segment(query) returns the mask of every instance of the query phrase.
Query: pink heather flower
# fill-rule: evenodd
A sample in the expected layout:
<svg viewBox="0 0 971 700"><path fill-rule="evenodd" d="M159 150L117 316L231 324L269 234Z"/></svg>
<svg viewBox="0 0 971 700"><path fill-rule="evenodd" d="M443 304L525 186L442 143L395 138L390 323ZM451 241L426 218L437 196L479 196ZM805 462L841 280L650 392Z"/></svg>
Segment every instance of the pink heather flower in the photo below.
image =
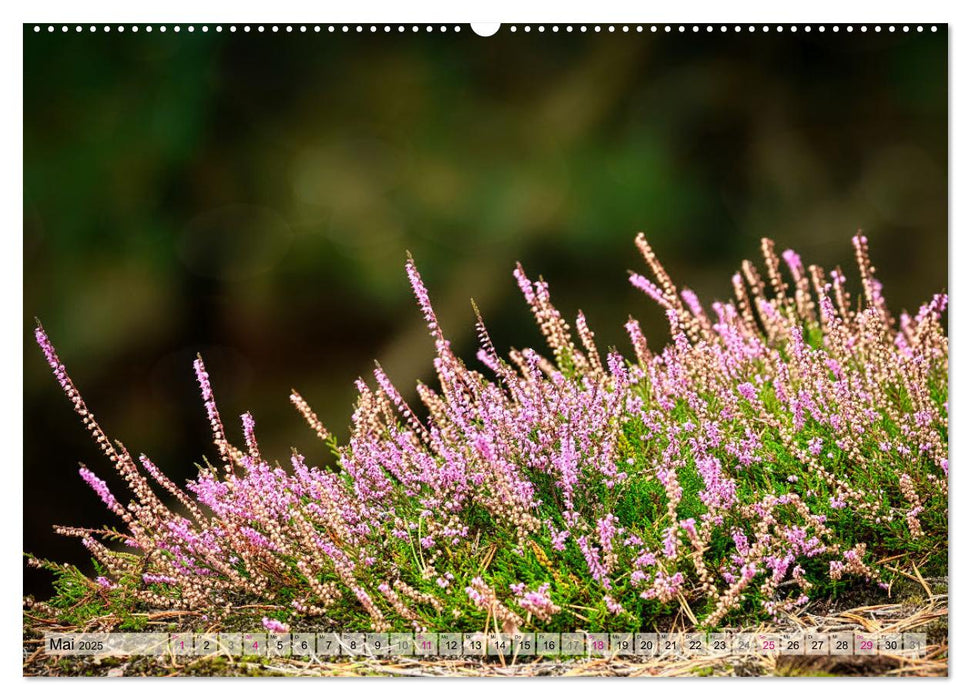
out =
<svg viewBox="0 0 971 700"><path fill-rule="evenodd" d="M546 583L542 584L534 591L526 591L524 583L510 585L513 592L518 596L517 603L520 607L542 621L548 621L552 616L560 611L560 607L554 604L549 596L550 584Z"/></svg>
<svg viewBox="0 0 971 700"><path fill-rule="evenodd" d="M667 529L663 542L663 548L665 556L669 559L673 559L677 555L678 533L678 528L676 524Z"/></svg>
<svg viewBox="0 0 971 700"><path fill-rule="evenodd" d="M631 273L629 277L629 281L634 287L639 289L652 298L657 303L663 307L669 308L670 304L665 297L663 293L658 287L641 275L636 273Z"/></svg>
<svg viewBox="0 0 971 700"><path fill-rule="evenodd" d="M481 577L477 577L471 580L471 585L465 588L465 591L470 600L478 606L483 608L487 607L489 601L483 591L486 585Z"/></svg>
<svg viewBox="0 0 971 700"><path fill-rule="evenodd" d="M284 623L277 620L266 617L262 617L262 626L271 633L282 634L290 632L290 627Z"/></svg>
<svg viewBox="0 0 971 700"><path fill-rule="evenodd" d="M608 578L608 571L602 560L600 550L593 544L589 542L586 535L577 538L577 543L586 561L590 575L596 581L603 585L605 589L610 590L610 582Z"/></svg>
<svg viewBox="0 0 971 700"><path fill-rule="evenodd" d="M118 514L123 514L123 509L110 491L106 483L95 475L85 467L80 467L79 472L84 481L96 492L109 509Z"/></svg>
<svg viewBox="0 0 971 700"><path fill-rule="evenodd" d="M607 595L603 599L609 612L615 615L619 615L624 613L625 611L622 605L615 601L611 596Z"/></svg>
<svg viewBox="0 0 971 700"><path fill-rule="evenodd" d="M696 526L695 528L696 523L694 518L689 518L684 520L680 521L680 525L692 538L697 536Z"/></svg>
<svg viewBox="0 0 971 700"><path fill-rule="evenodd" d="M245 412L241 417L243 426L244 438L249 452L251 456L258 457L259 453L258 445L255 435L255 420L250 412Z"/></svg>
<svg viewBox="0 0 971 700"><path fill-rule="evenodd" d="M785 250L781 255L781 256L788 266L794 277L802 276L803 268L800 256L792 250Z"/></svg>
<svg viewBox="0 0 971 700"><path fill-rule="evenodd" d="M119 587L107 578L103 576L99 576L95 579L98 586L104 589L109 590L114 589Z"/></svg>
<svg viewBox="0 0 971 700"><path fill-rule="evenodd" d="M748 382L738 385L738 390L741 396L742 396L750 402L755 402L757 398L757 392L754 386Z"/></svg>

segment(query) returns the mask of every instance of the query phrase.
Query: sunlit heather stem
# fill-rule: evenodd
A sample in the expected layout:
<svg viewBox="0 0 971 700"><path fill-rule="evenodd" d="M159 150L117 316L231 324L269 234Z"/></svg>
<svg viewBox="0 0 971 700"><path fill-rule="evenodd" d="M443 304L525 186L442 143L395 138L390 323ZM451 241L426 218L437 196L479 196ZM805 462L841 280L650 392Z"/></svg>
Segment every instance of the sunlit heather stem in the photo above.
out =
<svg viewBox="0 0 971 700"><path fill-rule="evenodd" d="M637 273L631 272L629 275L629 282L636 288L641 290L659 304L665 308L671 308L671 304L662 291L645 277Z"/></svg>
<svg viewBox="0 0 971 700"><path fill-rule="evenodd" d="M160 517L165 509L154 494L146 480L139 472L131 457L120 443L116 446L112 444L108 437L95 419L94 414L90 412L59 358L54 347L39 321L35 329L35 338L62 389L73 405L75 411L81 417L83 424L95 440L98 446L125 480L129 487L138 499L140 505L151 510L153 514L143 513L148 517ZM144 509L134 505L135 512Z"/></svg>
<svg viewBox="0 0 971 700"><path fill-rule="evenodd" d="M788 305L787 286L783 280L780 271L780 262L778 257L775 252L773 241L767 238L761 238L761 247L766 266L769 279L775 293L778 303L781 309Z"/></svg>
<svg viewBox="0 0 971 700"><path fill-rule="evenodd" d="M81 477L98 495L110 510L127 521L131 520L131 515L124 509L110 491L105 481L96 476L92 472L82 465L79 470Z"/></svg>
<svg viewBox="0 0 971 700"><path fill-rule="evenodd" d="M198 522L203 522L205 519L202 513L196 505L185 492L173 483L145 454L141 454L139 458L140 462L147 473L163 488L175 497L193 516Z"/></svg>
<svg viewBox="0 0 971 700"><path fill-rule="evenodd" d="M244 436L245 441L249 455L255 460L261 460L258 443L255 434L255 420L250 412L246 412L241 415L241 419Z"/></svg>
<svg viewBox="0 0 971 700"><path fill-rule="evenodd" d="M586 365L586 360L582 354L576 352L570 333L569 326L551 302L547 283L541 277L535 284L529 280L521 264L517 263L513 274L549 346L553 351L558 361L566 360L580 366Z"/></svg>
<svg viewBox="0 0 971 700"><path fill-rule="evenodd" d="M643 232L639 232L635 239L635 243L642 255L645 261L651 269L663 292L664 297L667 301L669 306L673 308L680 308L681 304L678 297L677 288L666 271L649 244Z"/></svg>
<svg viewBox="0 0 971 700"><path fill-rule="evenodd" d="M406 272L422 313L426 321L428 328L432 335L438 343L445 344L445 339L432 306L428 292L418 271L410 252L407 257L406 268Z"/></svg>
<svg viewBox="0 0 971 700"><path fill-rule="evenodd" d="M886 306L885 300L882 294L882 285L875 276L876 270L871 261L868 248L868 239L859 231L853 239L856 254L857 264L859 268L864 287L864 291L868 306L879 311L884 324L885 330L889 331L892 319Z"/></svg>
<svg viewBox="0 0 971 700"><path fill-rule="evenodd" d="M807 277L800 256L791 249L787 249L782 253L782 257L790 271L794 281L795 289L794 293L796 308L800 318L807 322L813 320L813 313L810 281Z"/></svg>
<svg viewBox="0 0 971 700"><path fill-rule="evenodd" d="M294 389L291 390L290 400L320 440L326 442L332 438L331 434L326 429L320 420L300 394Z"/></svg>
<svg viewBox="0 0 971 700"><path fill-rule="evenodd" d="M698 320L689 312L685 309L679 294L678 289L650 246L643 232L639 232L635 238L635 243L651 270L659 285L667 306L677 312L678 322L681 328L691 339L696 341L700 338L702 330ZM654 298L654 294L645 287L642 280L632 278L631 282Z"/></svg>
<svg viewBox="0 0 971 700"><path fill-rule="evenodd" d="M858 232L852 239L856 255L856 260L860 273L863 284L865 297L868 305L872 307L876 306L872 282L876 271L871 262L868 249L868 242L866 236L862 235L862 232Z"/></svg>
<svg viewBox="0 0 971 700"><path fill-rule="evenodd" d="M850 297L845 287L846 278L842 271L840 266L836 266L831 273L831 277L833 288L835 302L835 306L841 318L845 319L849 319L851 314L850 309Z"/></svg>
<svg viewBox="0 0 971 700"><path fill-rule="evenodd" d="M427 441L430 437L427 431L413 411L394 386L390 379L385 373L379 364L375 363L374 375L381 390L394 405L397 410L405 417L410 427L419 435Z"/></svg>
<svg viewBox="0 0 971 700"><path fill-rule="evenodd" d="M474 300L470 301L476 318L476 328L480 346L477 357L489 368L508 386L515 380L514 373L498 354L487 330L479 309Z"/></svg>
<svg viewBox="0 0 971 700"><path fill-rule="evenodd" d="M733 289L739 309L739 313L749 333L757 333L757 327L748 294L745 287L741 273L736 273L732 278Z"/></svg>
<svg viewBox="0 0 971 700"><path fill-rule="evenodd" d="M225 436L225 431L214 398L209 375L206 370L201 356L197 356L193 364L213 435L213 441L223 461L226 473L232 473L234 469L233 451Z"/></svg>
<svg viewBox="0 0 971 700"><path fill-rule="evenodd" d="M93 414L89 411L87 407L59 359L54 348L42 326L38 324L35 330L35 338L62 389L73 405L75 410L80 416L85 426L93 436L98 446L119 469L123 468L119 461L119 457L107 436L96 421Z"/></svg>
<svg viewBox="0 0 971 700"><path fill-rule="evenodd" d="M594 339L594 334L590 329L582 312L578 312L576 323L577 333L586 352L588 360L596 376L603 376L604 370Z"/></svg>
<svg viewBox="0 0 971 700"><path fill-rule="evenodd" d="M648 344L640 326L639 322L630 316L625 326L635 351L638 360L641 364L646 366L651 360L651 353Z"/></svg>
<svg viewBox="0 0 971 700"><path fill-rule="evenodd" d="M700 302L696 294L688 288L681 289L680 295L685 304L697 323L703 334L711 331L711 323Z"/></svg>
<svg viewBox="0 0 971 700"><path fill-rule="evenodd" d="M824 296L828 295L829 287L825 279L825 273L822 267L815 265L809 265L809 273L813 288L817 299L820 299Z"/></svg>

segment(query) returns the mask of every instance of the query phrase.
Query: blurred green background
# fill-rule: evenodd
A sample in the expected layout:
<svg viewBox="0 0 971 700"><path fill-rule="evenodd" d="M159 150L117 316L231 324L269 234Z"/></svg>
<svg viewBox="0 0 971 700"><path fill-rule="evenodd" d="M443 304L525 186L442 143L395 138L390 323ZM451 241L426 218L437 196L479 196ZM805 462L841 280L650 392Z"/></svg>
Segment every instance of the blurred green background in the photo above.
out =
<svg viewBox="0 0 971 700"><path fill-rule="evenodd" d="M319 461L325 454L287 402L291 385L301 391L332 431L345 436L354 397L352 383L379 359L407 396L417 379L431 377L432 348L402 272L406 249L414 254L454 346L473 362L473 296L500 348L542 344L510 274L516 260L551 282L554 300L568 316L582 307L602 346L628 347L622 325L630 313L641 319L655 347L666 342L662 312L627 285L625 270L643 268L631 241L644 230L674 277L708 300L730 296L730 276L766 235L817 263L854 268L850 236L865 228L891 307L912 309L947 284L947 33L694 33L503 31L488 39L462 32L265 33L37 33L24 28L24 268L25 550L62 561L86 562L80 543L51 534L53 523L101 525L109 518L76 473L83 460L122 492L51 377L30 333L34 316L41 318L88 402L111 436L150 456L178 481L195 473L193 464L213 451L190 363L197 352L204 354L231 437L239 439L238 414L252 409L264 451L286 461L292 444ZM45 594L48 576L27 571L24 589Z"/></svg>

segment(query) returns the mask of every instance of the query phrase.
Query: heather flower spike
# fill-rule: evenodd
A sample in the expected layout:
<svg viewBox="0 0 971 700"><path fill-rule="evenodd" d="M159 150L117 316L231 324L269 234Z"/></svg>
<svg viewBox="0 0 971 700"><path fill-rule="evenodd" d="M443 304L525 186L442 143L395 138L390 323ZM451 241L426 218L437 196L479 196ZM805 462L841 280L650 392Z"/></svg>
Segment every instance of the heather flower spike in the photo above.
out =
<svg viewBox="0 0 971 700"><path fill-rule="evenodd" d="M335 450L334 464L317 464L294 449L284 468L261 452L252 413L241 413L241 446L228 438L202 358L193 363L221 469L205 468L186 485L176 485L144 454L136 462L124 447L108 438L80 396L40 323L35 338L64 393L130 492L125 504L93 469L81 466L80 475L125 528L121 550L114 530L59 527L58 532L78 537L102 570L91 589L126 600L130 607L204 610L214 618L242 609L277 611L256 619L268 632L285 633L300 617L341 619L356 629L587 629L637 617L646 629L655 617L682 613L710 628L733 616L782 617L834 583L886 584L892 572L880 562L929 551L946 570L948 488L946 295L938 294L913 315L890 316L865 237L853 238L862 302L842 272L807 264L791 249L777 255L772 241L762 241L763 273L747 260L726 286L726 299L706 308L691 290L677 287L642 234L634 240L651 276L632 271L629 282L659 306L671 329L670 343L652 349L633 316L625 325L633 351L630 358L598 349L590 322L578 312L574 332L553 304L546 282L530 280L520 265L512 273L552 353L522 348L500 357L474 304L481 374L452 353L414 260L408 255L405 270L434 344L437 386L417 385L423 412L412 409L379 365L370 384L360 379L348 440L339 445L296 390L289 398L313 432Z"/></svg>

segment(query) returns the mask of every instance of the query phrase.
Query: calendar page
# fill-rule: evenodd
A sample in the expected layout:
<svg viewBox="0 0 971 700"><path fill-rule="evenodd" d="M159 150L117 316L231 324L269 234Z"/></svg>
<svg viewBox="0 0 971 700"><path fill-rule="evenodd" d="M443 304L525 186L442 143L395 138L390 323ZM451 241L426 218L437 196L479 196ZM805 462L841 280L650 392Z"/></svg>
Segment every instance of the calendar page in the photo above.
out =
<svg viewBox="0 0 971 700"><path fill-rule="evenodd" d="M262 21L156 22L26 21L23 25L23 676L757 677L948 676L949 368L948 301L948 23L791 23L740 22L548 21L369 21L275 21L268 5Z"/></svg>

